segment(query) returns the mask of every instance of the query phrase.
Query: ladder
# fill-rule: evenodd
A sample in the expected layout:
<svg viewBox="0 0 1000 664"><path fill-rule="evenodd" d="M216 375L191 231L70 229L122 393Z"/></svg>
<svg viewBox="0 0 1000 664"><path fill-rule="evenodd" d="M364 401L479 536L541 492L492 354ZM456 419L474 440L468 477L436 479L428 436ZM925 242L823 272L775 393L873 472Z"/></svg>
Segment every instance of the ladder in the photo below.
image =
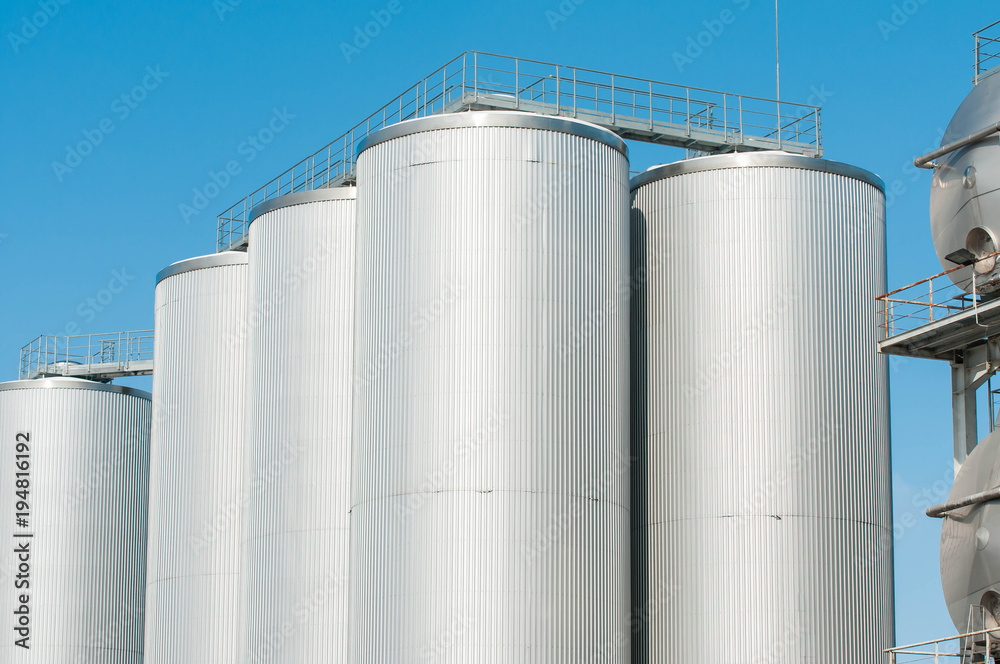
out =
<svg viewBox="0 0 1000 664"><path fill-rule="evenodd" d="M962 638L961 659L961 664L990 664L991 660L995 662L1000 650L1000 646L991 632L985 631L993 627L998 627L996 619L983 606L973 605L970 609L966 633L972 635Z"/></svg>

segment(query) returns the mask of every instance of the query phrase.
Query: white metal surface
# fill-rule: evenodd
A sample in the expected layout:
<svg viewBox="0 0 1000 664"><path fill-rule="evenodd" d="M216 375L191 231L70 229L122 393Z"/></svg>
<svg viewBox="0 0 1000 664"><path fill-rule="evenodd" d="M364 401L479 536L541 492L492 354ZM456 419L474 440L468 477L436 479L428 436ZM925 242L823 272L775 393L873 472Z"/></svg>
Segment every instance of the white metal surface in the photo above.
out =
<svg viewBox="0 0 1000 664"><path fill-rule="evenodd" d="M247 254L232 252L181 261L160 273L155 293L155 335L153 393L156 409L151 436L149 531L144 664L234 664L238 661L239 627L240 511L243 505L242 470L246 368L245 342Z"/></svg>
<svg viewBox="0 0 1000 664"><path fill-rule="evenodd" d="M945 516L942 523L940 556L943 593L952 620L960 632L966 629L970 607L996 604L985 600L991 595L995 598L1000 591L1000 576L997 572L1000 567L1000 506L994 500L957 509ZM982 441L969 455L956 477L949 496L949 503L1000 486L1000 432L994 432Z"/></svg>
<svg viewBox="0 0 1000 664"><path fill-rule="evenodd" d="M23 664L47 664L54 662L142 663L149 445L151 410L149 393L67 377L0 383L0 546L0 662ZM15 644L21 604L29 607L27 650ZM27 452L17 449L19 433L28 436ZM27 494L20 496L15 492L26 490L17 472L28 472ZM18 525L16 514L27 511L26 524ZM14 551L26 545L27 555ZM28 470L16 466L27 460Z"/></svg>
<svg viewBox="0 0 1000 664"><path fill-rule="evenodd" d="M936 252L944 269L954 268L957 264L945 257L953 252L966 249L978 258L1000 250L1000 223L997 219L1000 212L1000 146L995 132L990 136L937 159L932 184L930 205L931 227ZM1000 76L990 75L974 87L957 110L942 138L942 146L959 140L1000 122ZM993 292L1000 289L1000 271L995 260L977 264L976 284L978 292ZM972 292L972 268L950 273L952 280L967 291Z"/></svg>
<svg viewBox="0 0 1000 664"><path fill-rule="evenodd" d="M658 168L633 180L633 268L638 288L632 301L633 512L633 593L638 620L634 662L775 662L881 663L883 650L893 644L893 578L887 358L878 354L874 299L886 290L884 196L879 179L842 164L779 154L711 156Z"/></svg>
<svg viewBox="0 0 1000 664"><path fill-rule="evenodd" d="M594 126L570 122L557 132L498 112L455 115L450 128L435 120L417 120L385 142L376 134L358 158L358 219L351 595L352 637L351 662L359 664L422 662L629 662L627 271L628 267L628 161L611 134L593 140Z"/></svg>
<svg viewBox="0 0 1000 664"><path fill-rule="evenodd" d="M298 664L305 662L345 662L347 657L347 599L352 335L353 331L355 191L352 187L289 195L252 220L249 232L248 393L246 453L247 513L242 542L245 651L240 661Z"/></svg>

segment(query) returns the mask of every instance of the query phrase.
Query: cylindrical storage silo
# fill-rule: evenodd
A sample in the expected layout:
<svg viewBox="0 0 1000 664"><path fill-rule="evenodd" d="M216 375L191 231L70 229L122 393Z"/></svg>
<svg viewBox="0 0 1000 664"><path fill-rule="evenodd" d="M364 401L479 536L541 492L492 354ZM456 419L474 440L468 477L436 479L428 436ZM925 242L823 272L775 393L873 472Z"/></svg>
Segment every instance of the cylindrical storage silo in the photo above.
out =
<svg viewBox="0 0 1000 664"><path fill-rule="evenodd" d="M357 164L359 181L352 533L352 662L520 662L629 662L628 585L628 163L625 143L608 131L580 121L515 113L473 112L404 122L374 134L362 145Z"/></svg>
<svg viewBox="0 0 1000 664"><path fill-rule="evenodd" d="M151 407L150 394L130 388L72 378L49 378L0 383L0 502L2 549L0 556L0 661L21 664L48 664L52 662L89 662L105 664L138 664L142 663L149 447Z"/></svg>
<svg viewBox="0 0 1000 664"><path fill-rule="evenodd" d="M270 201L252 211L249 230L248 399L245 469L248 492L242 548L245 656L240 661L298 664L302 662L341 662L347 659L347 579L349 555L351 376L354 298L355 188L345 187L290 194Z"/></svg>
<svg viewBox="0 0 1000 664"><path fill-rule="evenodd" d="M155 335L153 396L156 406L151 433L149 531L144 662L148 664L237 664L240 638L240 526L244 494L242 486L246 365L245 341L247 258L243 252L224 252L177 262L158 273L155 294Z"/></svg>
<svg viewBox="0 0 1000 664"><path fill-rule="evenodd" d="M874 298L886 291L884 185L874 174L843 164L779 152L705 157L654 168L632 180L633 275L637 290L632 304L633 420L633 598L637 629L634 663L682 662L871 663L888 661L882 652L894 639L891 494L887 357L878 354Z"/></svg>

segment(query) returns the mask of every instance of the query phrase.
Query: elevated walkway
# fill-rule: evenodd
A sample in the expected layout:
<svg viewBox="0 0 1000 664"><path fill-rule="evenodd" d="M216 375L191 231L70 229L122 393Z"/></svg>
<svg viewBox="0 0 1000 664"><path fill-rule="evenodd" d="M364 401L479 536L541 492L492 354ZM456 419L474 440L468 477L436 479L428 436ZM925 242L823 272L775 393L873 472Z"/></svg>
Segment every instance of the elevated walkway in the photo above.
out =
<svg viewBox="0 0 1000 664"><path fill-rule="evenodd" d="M136 331L102 334L67 336L41 335L22 348L20 354L19 378L23 380L57 376L82 378L106 383L116 378L153 374L153 330Z"/></svg>
<svg viewBox="0 0 1000 664"><path fill-rule="evenodd" d="M818 157L822 155L819 107L697 88L549 63L471 51L459 56L423 79L344 134L244 198L218 216L218 251L241 250L246 248L246 226L251 209L263 202L285 194L353 183L357 143L373 132L408 119L474 110L514 110L586 120L606 128L629 140L647 142L709 154L737 151L778 150Z"/></svg>

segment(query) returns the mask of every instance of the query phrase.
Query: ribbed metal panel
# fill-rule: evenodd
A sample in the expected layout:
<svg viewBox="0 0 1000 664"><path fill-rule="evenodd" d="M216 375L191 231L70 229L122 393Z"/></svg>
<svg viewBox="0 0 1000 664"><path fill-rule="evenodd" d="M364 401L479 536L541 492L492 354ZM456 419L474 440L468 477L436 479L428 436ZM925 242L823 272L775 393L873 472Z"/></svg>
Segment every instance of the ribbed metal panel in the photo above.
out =
<svg viewBox="0 0 1000 664"><path fill-rule="evenodd" d="M148 393L74 379L61 378L0 384L0 502L2 550L0 556L0 661L12 663L90 662L138 664L142 661L149 448L151 409ZM16 524L17 497L16 435L28 434L30 462L29 513L27 528ZM15 645L16 610L21 593L29 594L30 630L29 650ZM14 549L27 541L30 550L27 577L29 588L16 587L26 573Z"/></svg>
<svg viewBox="0 0 1000 664"><path fill-rule="evenodd" d="M241 661L298 664L305 662L344 662L347 657L347 588L349 529L351 378L354 290L354 189L326 190L329 200L299 202L292 194L284 207L273 208L255 219L249 230L249 343L246 477L249 482L246 521L242 547L245 651Z"/></svg>
<svg viewBox="0 0 1000 664"><path fill-rule="evenodd" d="M877 353L874 298L886 290L884 195L873 175L855 176L847 166L784 155L716 156L641 176L632 201L633 268L637 287L632 305L633 419L633 599L638 617L634 662L870 663L887 661L881 653L894 639L891 496L887 359Z"/></svg>
<svg viewBox="0 0 1000 664"><path fill-rule="evenodd" d="M358 158L358 214L352 572L352 663L419 662L538 662L629 661L628 460L628 354L627 307L628 225L627 156L607 143L586 137L594 128L582 125L580 133L504 125L502 114L484 118L473 113L455 117L455 129L411 124L411 132L372 143Z"/></svg>
<svg viewBox="0 0 1000 664"><path fill-rule="evenodd" d="M246 359L247 264L245 254L214 254L215 264L200 257L174 265L156 287L153 395L156 408L151 437L149 529L145 648L145 664L236 664L240 637L239 584Z"/></svg>

